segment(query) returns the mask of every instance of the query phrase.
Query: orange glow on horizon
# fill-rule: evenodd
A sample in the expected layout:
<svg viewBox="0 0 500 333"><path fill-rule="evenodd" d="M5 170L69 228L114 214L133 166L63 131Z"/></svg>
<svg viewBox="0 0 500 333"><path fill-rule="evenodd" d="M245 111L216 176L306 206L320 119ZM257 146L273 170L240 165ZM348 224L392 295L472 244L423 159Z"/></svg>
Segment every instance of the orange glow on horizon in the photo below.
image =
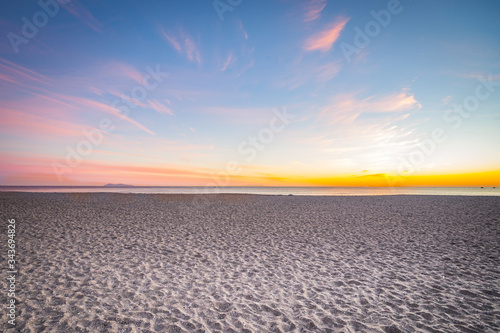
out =
<svg viewBox="0 0 500 333"><path fill-rule="evenodd" d="M333 187L337 186L348 187L417 187L421 186L438 187L459 187L500 186L500 170L469 173L451 174L398 174L382 173L355 175L316 176L302 176L298 174L279 175L275 173L268 173L260 172L258 168L247 168L237 175L216 169L193 167L187 168L176 165L155 165L147 166L84 162L79 166L59 179L50 165L54 161L46 157L26 158L10 156L7 160L12 163L2 166L3 171L8 174L2 181L0 185L9 186L19 185L24 186L98 186L110 183L121 183L139 186L208 186L212 187L237 186L302 186ZM34 164L45 165L44 167L33 168Z"/></svg>
<svg viewBox="0 0 500 333"><path fill-rule="evenodd" d="M340 186L395 187L417 187L421 186L438 187L466 187L489 186L500 186L500 171L487 171L483 172L452 174L418 175L377 174L362 176L339 177L323 178L312 178L307 181L311 186Z"/></svg>

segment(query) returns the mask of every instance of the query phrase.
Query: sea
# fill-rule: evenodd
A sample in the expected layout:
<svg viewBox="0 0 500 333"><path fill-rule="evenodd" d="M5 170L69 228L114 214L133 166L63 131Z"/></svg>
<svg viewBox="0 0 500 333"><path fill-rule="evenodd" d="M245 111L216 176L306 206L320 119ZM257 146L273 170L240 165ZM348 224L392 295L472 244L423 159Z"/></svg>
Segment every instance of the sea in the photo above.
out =
<svg viewBox="0 0 500 333"><path fill-rule="evenodd" d="M0 191L60 193L96 193L100 192L121 193L177 194L216 194L229 193L242 194L275 195L330 196L403 195L438 195L473 196L500 196L500 187L385 187L194 187L172 186L60 186L0 186Z"/></svg>

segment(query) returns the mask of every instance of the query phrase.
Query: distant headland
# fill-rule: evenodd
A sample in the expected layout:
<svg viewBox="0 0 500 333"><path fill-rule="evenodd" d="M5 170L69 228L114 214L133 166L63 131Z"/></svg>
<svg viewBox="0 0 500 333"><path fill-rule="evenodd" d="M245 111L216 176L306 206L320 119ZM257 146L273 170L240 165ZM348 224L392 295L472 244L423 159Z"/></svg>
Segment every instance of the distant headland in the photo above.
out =
<svg viewBox="0 0 500 333"><path fill-rule="evenodd" d="M103 186L106 187L134 187L134 185L123 184L119 183L120 184L114 184L110 183Z"/></svg>

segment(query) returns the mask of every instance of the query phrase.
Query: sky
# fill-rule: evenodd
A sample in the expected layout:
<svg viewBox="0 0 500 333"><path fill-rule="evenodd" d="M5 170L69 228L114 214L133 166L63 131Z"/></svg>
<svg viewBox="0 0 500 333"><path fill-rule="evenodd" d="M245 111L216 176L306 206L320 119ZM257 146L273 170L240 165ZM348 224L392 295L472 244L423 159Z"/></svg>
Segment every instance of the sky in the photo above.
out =
<svg viewBox="0 0 500 333"><path fill-rule="evenodd" d="M109 1L57 0L1 2L0 16L0 185L101 185L109 183L159 186L500 186L500 1L401 0L375 1L278 0L274 1L227 0Z"/></svg>

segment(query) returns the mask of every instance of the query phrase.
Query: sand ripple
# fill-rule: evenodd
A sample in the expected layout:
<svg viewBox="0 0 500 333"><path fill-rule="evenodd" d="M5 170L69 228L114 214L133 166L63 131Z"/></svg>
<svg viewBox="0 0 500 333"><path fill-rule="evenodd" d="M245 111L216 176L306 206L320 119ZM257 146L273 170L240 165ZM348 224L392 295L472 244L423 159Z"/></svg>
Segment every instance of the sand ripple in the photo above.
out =
<svg viewBox="0 0 500 333"><path fill-rule="evenodd" d="M203 209L193 207L193 195L58 194L0 193L0 217L4 221L15 216L17 222L19 250L19 309L17 331L22 332L461 332L500 332L500 197L442 197L420 196L346 197L259 196L251 195L213 195ZM1 328L8 328L3 312ZM3 292L0 298L4 305L7 297ZM1 244L1 253L6 253L5 244Z"/></svg>

